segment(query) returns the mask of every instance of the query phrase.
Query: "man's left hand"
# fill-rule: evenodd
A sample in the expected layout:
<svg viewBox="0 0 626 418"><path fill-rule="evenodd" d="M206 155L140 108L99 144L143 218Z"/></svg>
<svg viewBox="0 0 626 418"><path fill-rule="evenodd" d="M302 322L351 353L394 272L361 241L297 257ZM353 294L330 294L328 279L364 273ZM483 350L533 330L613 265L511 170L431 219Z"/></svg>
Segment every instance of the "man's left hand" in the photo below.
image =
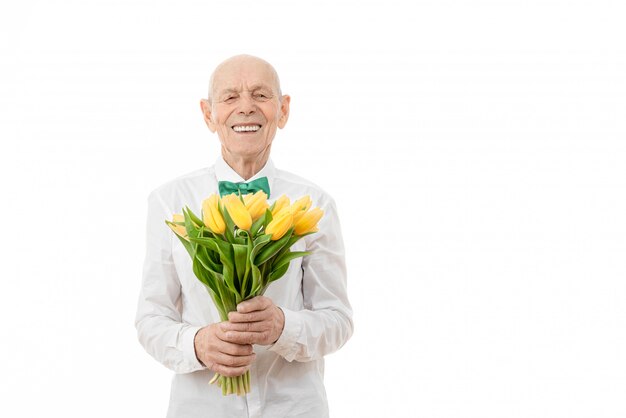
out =
<svg viewBox="0 0 626 418"><path fill-rule="evenodd" d="M263 296L258 296L242 302L237 307L237 312L230 312L228 316L230 321L222 323L222 329L225 331L227 340L239 344L249 344L270 345L276 342L282 333L284 325L284 314L282 310L274 304L270 298Z"/></svg>

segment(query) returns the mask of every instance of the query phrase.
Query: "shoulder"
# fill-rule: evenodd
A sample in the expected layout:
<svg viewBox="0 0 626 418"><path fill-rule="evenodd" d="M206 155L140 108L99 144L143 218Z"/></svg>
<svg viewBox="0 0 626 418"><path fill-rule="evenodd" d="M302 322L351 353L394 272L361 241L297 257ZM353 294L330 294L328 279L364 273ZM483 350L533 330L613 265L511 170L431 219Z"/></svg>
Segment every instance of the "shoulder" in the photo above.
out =
<svg viewBox="0 0 626 418"><path fill-rule="evenodd" d="M163 183L154 189L149 193L148 200L158 200L169 206L169 204L180 201L184 197L195 191L204 189L213 177L214 167L212 166L198 169L178 176Z"/></svg>

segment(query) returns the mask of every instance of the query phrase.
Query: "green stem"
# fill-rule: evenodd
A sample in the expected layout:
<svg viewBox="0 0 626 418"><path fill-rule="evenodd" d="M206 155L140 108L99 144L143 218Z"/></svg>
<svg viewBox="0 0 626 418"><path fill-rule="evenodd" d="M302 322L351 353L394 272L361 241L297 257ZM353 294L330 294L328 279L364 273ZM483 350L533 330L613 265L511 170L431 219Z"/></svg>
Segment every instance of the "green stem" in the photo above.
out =
<svg viewBox="0 0 626 418"><path fill-rule="evenodd" d="M236 394L239 396L244 396L251 391L250 374L249 370L242 375L234 377L227 377L216 373L209 383L210 384L216 383L221 388L223 396L234 394Z"/></svg>
<svg viewBox="0 0 626 418"><path fill-rule="evenodd" d="M221 376L217 373L215 373L213 378L209 381L209 385L215 383L220 377Z"/></svg>

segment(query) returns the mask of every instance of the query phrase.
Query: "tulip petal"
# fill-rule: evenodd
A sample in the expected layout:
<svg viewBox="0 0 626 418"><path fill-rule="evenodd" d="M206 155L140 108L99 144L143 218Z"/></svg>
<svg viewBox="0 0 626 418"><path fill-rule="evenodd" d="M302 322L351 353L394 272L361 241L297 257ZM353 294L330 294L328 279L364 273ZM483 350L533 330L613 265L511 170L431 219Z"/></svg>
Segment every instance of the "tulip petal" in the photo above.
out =
<svg viewBox="0 0 626 418"><path fill-rule="evenodd" d="M311 229L315 228L317 224L323 215L323 210L317 207L312 209L302 216L299 221L295 222L295 234L300 235L310 231Z"/></svg>
<svg viewBox="0 0 626 418"><path fill-rule="evenodd" d="M232 193L231 195L226 196L222 199L226 208L226 210L237 227L245 230L249 230L252 224L252 219L249 213L241 199Z"/></svg>
<svg viewBox="0 0 626 418"><path fill-rule="evenodd" d="M285 195L283 194L280 198L275 201L270 208L272 215L274 216L280 212L283 209L288 206L290 206L290 202L289 198Z"/></svg>

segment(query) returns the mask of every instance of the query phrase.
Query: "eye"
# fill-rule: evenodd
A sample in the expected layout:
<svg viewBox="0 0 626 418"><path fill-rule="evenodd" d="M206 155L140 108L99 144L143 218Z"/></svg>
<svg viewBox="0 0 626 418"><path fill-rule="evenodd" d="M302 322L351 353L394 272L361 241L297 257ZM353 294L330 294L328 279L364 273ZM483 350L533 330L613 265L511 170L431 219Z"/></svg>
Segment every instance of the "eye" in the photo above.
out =
<svg viewBox="0 0 626 418"><path fill-rule="evenodd" d="M256 95L255 93L255 98L262 100L267 100L268 98L269 97L262 93L257 93Z"/></svg>
<svg viewBox="0 0 626 418"><path fill-rule="evenodd" d="M235 96L228 96L224 101L224 102L229 103L233 102L237 97Z"/></svg>

